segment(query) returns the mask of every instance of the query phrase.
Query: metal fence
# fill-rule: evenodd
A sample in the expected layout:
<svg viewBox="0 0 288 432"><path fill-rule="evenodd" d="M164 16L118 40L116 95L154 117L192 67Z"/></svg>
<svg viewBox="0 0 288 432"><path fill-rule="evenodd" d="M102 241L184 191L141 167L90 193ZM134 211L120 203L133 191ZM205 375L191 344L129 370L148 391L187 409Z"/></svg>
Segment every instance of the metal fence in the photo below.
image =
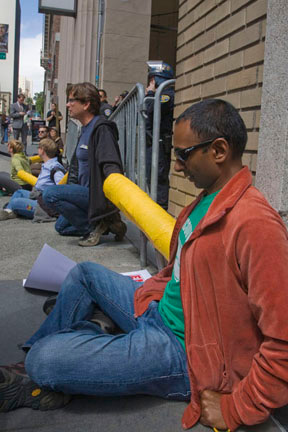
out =
<svg viewBox="0 0 288 432"><path fill-rule="evenodd" d="M146 135L145 118L143 110L143 104L145 95L144 86L138 82L108 119L113 120L117 125L119 133L119 145L125 174L129 179L138 185L141 189L146 191ZM143 268L147 265L147 240L144 234L140 231L140 243L139 247L140 259L140 263Z"/></svg>
<svg viewBox="0 0 288 432"><path fill-rule="evenodd" d="M119 133L119 144L125 175L132 181L138 185L141 189L146 190L146 137L145 118L143 112L143 104L145 93L143 85L138 82L133 89L129 93L116 110L112 114L109 118L109 120L113 120L117 125Z"/></svg>
<svg viewBox="0 0 288 432"><path fill-rule="evenodd" d="M71 159L72 157L78 142L79 137L81 132L81 125L79 121L73 119L69 119L67 126L66 140L65 151L65 155L64 155L67 159L67 160L70 165Z"/></svg>
<svg viewBox="0 0 288 432"><path fill-rule="evenodd" d="M154 201L157 201L158 171L160 130L161 116L161 95L164 89L174 84L176 80L169 80L162 83L157 90L154 97L145 97L145 93L143 85L138 83L130 92L118 108L109 118L117 123L119 134L119 143L125 174L129 179L137 184L140 188L148 193ZM146 176L146 115L145 111L146 101L154 99L153 122L152 159L150 192L147 187ZM147 238L140 232L140 260L141 266L147 266ZM161 254L155 251L156 264L159 269L165 265L165 261Z"/></svg>
<svg viewBox="0 0 288 432"><path fill-rule="evenodd" d="M161 96L164 89L171 86L175 84L176 79L171 79L173 80L168 80L164 82L158 87L154 98L146 97L144 100L144 108L145 106L145 101L149 99L154 99L153 122L153 127L152 150L152 158L150 195L153 200L157 201L158 172L159 160L159 148L160 134L161 112Z"/></svg>

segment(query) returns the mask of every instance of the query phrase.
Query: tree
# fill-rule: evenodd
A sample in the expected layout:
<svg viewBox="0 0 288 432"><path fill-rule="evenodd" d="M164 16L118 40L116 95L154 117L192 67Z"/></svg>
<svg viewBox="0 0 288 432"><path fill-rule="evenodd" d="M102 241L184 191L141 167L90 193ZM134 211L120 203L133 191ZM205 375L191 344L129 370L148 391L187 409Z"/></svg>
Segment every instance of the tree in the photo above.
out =
<svg viewBox="0 0 288 432"><path fill-rule="evenodd" d="M30 97L26 97L25 102L28 106L32 106L33 104L34 103L32 98Z"/></svg>
<svg viewBox="0 0 288 432"><path fill-rule="evenodd" d="M44 110L44 106L45 98L44 92L34 93L34 98L37 112L39 112L41 117L43 117Z"/></svg>

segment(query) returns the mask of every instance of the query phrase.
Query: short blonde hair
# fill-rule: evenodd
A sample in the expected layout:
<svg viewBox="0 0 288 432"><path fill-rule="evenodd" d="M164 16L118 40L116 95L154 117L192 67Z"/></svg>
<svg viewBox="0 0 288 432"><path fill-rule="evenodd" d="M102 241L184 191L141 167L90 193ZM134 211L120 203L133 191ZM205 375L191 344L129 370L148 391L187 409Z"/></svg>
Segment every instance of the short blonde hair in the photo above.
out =
<svg viewBox="0 0 288 432"><path fill-rule="evenodd" d="M58 149L58 145L50 138L43 138L39 143L39 148L43 149L49 158L52 158L58 156L59 152Z"/></svg>
<svg viewBox="0 0 288 432"><path fill-rule="evenodd" d="M13 153L13 154L20 153L24 151L24 147L21 141L13 139L8 142L8 145L11 149Z"/></svg>

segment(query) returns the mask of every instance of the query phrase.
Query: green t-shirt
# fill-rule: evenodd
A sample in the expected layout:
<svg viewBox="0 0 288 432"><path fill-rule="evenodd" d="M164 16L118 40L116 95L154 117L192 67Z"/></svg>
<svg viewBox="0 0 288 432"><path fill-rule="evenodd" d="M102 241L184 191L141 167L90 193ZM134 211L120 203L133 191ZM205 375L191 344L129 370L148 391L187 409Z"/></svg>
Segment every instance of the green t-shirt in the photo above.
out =
<svg viewBox="0 0 288 432"><path fill-rule="evenodd" d="M216 193L204 196L191 213L183 225L178 237L178 246L171 279L167 284L162 298L159 303L158 310L164 322L173 332L176 335L185 350L184 327L184 318L181 298L180 289L180 257L182 248L185 243L190 237L195 228L208 211L209 207L219 191L214 192Z"/></svg>
<svg viewBox="0 0 288 432"><path fill-rule="evenodd" d="M22 186L28 183L21 179L16 175L19 170L23 170L31 174L30 162L27 156L22 152L21 153L17 153L12 156L11 161L11 171L10 175L11 179L18 183L18 184Z"/></svg>

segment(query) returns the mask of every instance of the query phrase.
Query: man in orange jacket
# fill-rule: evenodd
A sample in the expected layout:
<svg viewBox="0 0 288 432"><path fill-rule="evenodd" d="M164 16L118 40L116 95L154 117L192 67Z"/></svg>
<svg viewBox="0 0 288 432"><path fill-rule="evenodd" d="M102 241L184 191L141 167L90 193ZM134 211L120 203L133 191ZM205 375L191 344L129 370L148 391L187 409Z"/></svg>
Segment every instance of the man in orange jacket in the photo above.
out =
<svg viewBox="0 0 288 432"><path fill-rule="evenodd" d="M222 100L209 99L191 106L177 119L174 136L175 170L182 174L203 191L195 201L181 212L172 235L170 261L160 273L149 279L142 285L93 263L83 263L76 266L65 280L53 311L38 330L24 345L24 349L29 350L25 364L29 378L20 377L0 368L0 411L7 411L22 406L28 406L38 409L52 409L64 405L71 394L122 395L142 393L189 401L182 420L183 428L190 428L198 421L215 428L236 430L241 424L251 425L264 422L273 409L288 404L288 327L286 315L288 296L288 252L287 231L281 219L257 189L252 186L252 176L247 167L242 166L241 158L247 141L247 132L241 117L232 105ZM122 334L106 334L91 320L96 303L122 330Z"/></svg>

